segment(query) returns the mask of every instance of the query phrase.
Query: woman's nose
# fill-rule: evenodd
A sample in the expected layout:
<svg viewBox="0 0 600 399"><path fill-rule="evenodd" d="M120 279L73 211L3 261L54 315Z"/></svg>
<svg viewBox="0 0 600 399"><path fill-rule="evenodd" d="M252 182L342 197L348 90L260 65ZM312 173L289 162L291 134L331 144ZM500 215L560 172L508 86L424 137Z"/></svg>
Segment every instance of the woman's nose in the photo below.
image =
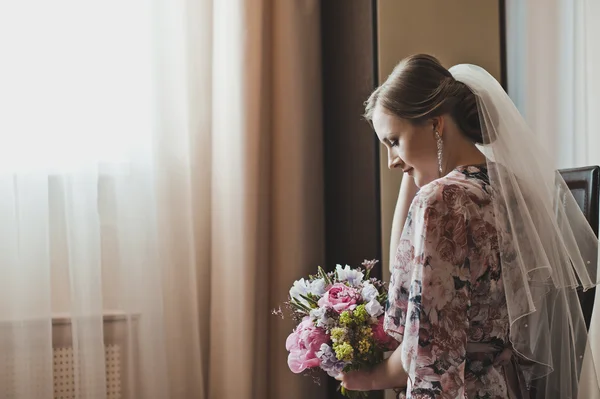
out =
<svg viewBox="0 0 600 399"><path fill-rule="evenodd" d="M397 168L401 166L401 162L399 158L399 157L388 154L388 168L391 170Z"/></svg>

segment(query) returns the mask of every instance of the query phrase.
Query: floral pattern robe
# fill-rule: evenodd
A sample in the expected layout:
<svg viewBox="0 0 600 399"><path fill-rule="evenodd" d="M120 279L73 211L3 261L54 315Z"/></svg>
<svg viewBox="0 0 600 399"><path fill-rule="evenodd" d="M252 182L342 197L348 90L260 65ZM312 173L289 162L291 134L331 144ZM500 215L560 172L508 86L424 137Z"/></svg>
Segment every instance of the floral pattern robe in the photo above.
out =
<svg viewBox="0 0 600 399"><path fill-rule="evenodd" d="M421 188L411 206L394 261L384 327L386 332L401 342L402 362L409 375L406 398L483 399L507 398L507 388L502 368L493 365L494 355L467 353L467 343L486 343L503 347L508 340L508 314L502 280L491 188L486 168L479 166L459 167L448 175Z"/></svg>

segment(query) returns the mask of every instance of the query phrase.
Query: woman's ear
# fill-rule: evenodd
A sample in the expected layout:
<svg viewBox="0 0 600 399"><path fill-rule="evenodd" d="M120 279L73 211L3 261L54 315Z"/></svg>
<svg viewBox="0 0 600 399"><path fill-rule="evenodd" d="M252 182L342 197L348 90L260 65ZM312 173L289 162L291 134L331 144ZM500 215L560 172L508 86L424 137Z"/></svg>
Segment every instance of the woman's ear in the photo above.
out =
<svg viewBox="0 0 600 399"><path fill-rule="evenodd" d="M436 117L430 118L432 130L434 132L438 132L441 137L443 134L445 121L443 116L440 116Z"/></svg>

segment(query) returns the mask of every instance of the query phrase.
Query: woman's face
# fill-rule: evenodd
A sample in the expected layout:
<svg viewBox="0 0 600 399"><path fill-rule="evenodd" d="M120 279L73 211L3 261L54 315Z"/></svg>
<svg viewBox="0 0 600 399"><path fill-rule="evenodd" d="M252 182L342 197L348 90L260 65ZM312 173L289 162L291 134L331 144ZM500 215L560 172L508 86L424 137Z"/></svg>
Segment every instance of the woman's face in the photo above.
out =
<svg viewBox="0 0 600 399"><path fill-rule="evenodd" d="M374 110L372 121L377 136L387 149L388 155L388 167L392 169L397 168L413 177L417 186L421 187L439 177L437 155L437 147L433 122L416 125L406 120L393 115L378 104Z"/></svg>

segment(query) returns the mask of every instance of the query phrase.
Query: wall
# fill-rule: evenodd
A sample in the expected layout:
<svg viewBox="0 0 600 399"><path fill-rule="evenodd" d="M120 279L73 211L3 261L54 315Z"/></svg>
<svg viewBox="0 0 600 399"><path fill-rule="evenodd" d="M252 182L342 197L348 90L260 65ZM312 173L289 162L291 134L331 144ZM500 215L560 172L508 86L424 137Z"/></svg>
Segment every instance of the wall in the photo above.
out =
<svg viewBox="0 0 600 399"><path fill-rule="evenodd" d="M403 58L414 53L428 53L434 55L447 67L460 63L474 63L483 67L501 81L502 67L500 23L501 13L500 0L455 0L451 2L436 0L378 0L378 59L380 83L384 81L398 62ZM382 231L383 277L389 282L389 262L391 225L402 173L387 170L387 154L384 147L380 146L381 221ZM393 392L386 392L386 399L395 397Z"/></svg>

